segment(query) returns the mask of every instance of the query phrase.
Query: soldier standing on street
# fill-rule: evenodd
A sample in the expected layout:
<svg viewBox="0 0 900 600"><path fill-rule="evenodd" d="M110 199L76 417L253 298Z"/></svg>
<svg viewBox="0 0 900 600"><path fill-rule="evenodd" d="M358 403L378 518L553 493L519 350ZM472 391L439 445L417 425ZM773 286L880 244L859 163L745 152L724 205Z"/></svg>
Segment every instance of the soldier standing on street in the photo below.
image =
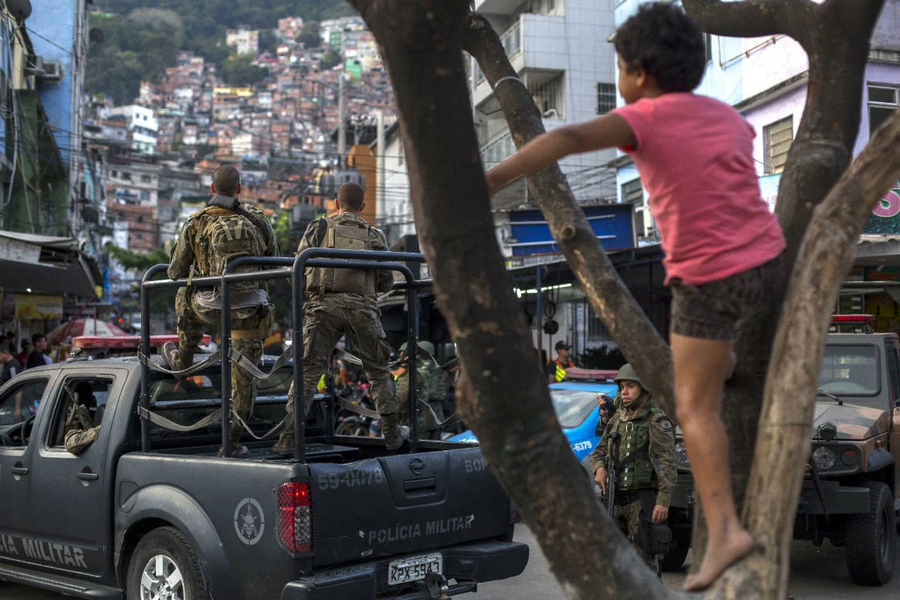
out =
<svg viewBox="0 0 900 600"><path fill-rule="evenodd" d="M600 441L590 457L590 467L602 491L606 493L610 465L614 460L617 474L615 497L614 520L629 538L638 554L659 574L659 555L652 548L650 524L661 525L668 518L668 508L677 474L674 443L674 426L662 410L651 402L651 395L631 365L627 364L620 369L615 380L619 386L624 406L612 416Z"/></svg>
<svg viewBox="0 0 900 600"><path fill-rule="evenodd" d="M371 395L382 420L383 433L388 450L397 450L409 436L409 428L400 425L395 385L389 368L390 350L381 323L377 300L378 295L392 290L393 277L390 271L335 268L306 268L306 288L305 321L303 335L304 370L303 377L303 415L307 414L320 377L324 372L336 344L343 335L347 335L358 353L371 386ZM297 254L310 247L387 251L386 239L382 231L368 224L360 215L365 205L363 187L353 183L346 183L339 188L335 203L338 213L312 222L303 236ZM287 426L273 449L276 453L286 456L293 454L294 446L293 411L294 397L293 386L289 394Z"/></svg>
<svg viewBox="0 0 900 600"><path fill-rule="evenodd" d="M441 423L444 419L443 405L448 396L450 383L449 378L433 361L417 355L417 389L416 400L424 403L419 405L418 420L420 439L441 440ZM401 416L404 422L408 421L409 401L409 375L407 370L396 379L397 393ZM433 357L434 353L434 347L432 343L427 341L419 341L418 347ZM400 346L401 360L405 355L407 343Z"/></svg>
<svg viewBox="0 0 900 600"><path fill-rule="evenodd" d="M214 172L212 188L213 195L207 207L191 216L184 226L172 251L168 275L172 279L189 278L188 287L178 289L175 306L178 323L179 347L170 341L160 350L172 370L185 370L193 364L193 357L202 338L204 325L215 326L221 322L221 291L218 286L198 287L190 284L194 277L218 276L223 273L229 260L243 256L279 256L274 229L261 211L238 200L242 188L238 171L231 166L222 166ZM272 323L274 308L269 302L267 287L256 281L231 283L232 347L255 364L261 357L264 340ZM252 414L258 381L236 364L232 371L232 405L234 413L246 422ZM243 428L237 420L232 420L232 442L236 458L249 456L249 450L240 444ZM238 267L237 272L260 270L259 267Z"/></svg>

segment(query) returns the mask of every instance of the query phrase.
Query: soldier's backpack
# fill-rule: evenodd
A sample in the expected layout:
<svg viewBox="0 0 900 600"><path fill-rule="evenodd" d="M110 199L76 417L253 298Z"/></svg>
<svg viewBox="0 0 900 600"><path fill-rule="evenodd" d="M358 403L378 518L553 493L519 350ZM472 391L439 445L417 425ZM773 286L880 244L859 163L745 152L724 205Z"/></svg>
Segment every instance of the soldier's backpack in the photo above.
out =
<svg viewBox="0 0 900 600"><path fill-rule="evenodd" d="M267 243L260 228L249 217L227 209L211 208L204 214L206 223L198 237L205 240L202 245L207 253L206 262L209 270L208 275L214 276L223 274L226 266L233 259L244 256L266 256ZM230 288L233 294L248 293L258 288L259 282L253 281L231 283ZM238 267L235 272L252 272L261 270L258 266Z"/></svg>
<svg viewBox="0 0 900 600"><path fill-rule="evenodd" d="M364 297L374 297L376 293L375 286L376 272L359 269L331 268L321 268L314 271L307 284L307 292L322 294L333 293L344 293L357 294ZM355 250L373 250L371 240L371 226L363 223L334 223L325 218L320 218L316 239L318 247Z"/></svg>

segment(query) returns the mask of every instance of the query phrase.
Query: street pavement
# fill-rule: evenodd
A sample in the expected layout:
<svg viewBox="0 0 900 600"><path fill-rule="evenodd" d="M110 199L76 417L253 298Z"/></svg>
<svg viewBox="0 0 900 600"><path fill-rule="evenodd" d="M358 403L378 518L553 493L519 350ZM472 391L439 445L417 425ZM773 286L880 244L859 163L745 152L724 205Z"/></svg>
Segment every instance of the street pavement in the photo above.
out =
<svg viewBox="0 0 900 600"><path fill-rule="evenodd" d="M890 598L900 598L900 564L889 586L877 588L865 588L856 586L850 582L845 563L843 549L831 547L828 543L819 548L805 542L795 542L792 548L792 569L789 590L796 600L818 599L837 600L886 600ZM462 596L474 600L562 600L564 596L558 584L548 568L546 560L537 545L530 531L524 527L518 527L516 538L531 547L531 556L528 567L522 575L510 580L481 585L478 594ZM0 583L0 600L67 600L66 596ZM664 575L665 584L680 590L685 573L673 573Z"/></svg>

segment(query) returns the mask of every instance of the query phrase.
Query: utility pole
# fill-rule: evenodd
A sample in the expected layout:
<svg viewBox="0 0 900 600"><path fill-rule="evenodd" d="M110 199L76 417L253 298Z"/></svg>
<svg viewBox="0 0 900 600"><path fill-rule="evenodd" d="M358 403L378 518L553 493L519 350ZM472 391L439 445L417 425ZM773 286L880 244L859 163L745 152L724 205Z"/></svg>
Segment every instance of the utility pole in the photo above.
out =
<svg viewBox="0 0 900 600"><path fill-rule="evenodd" d="M383 227L386 221L387 212L385 188L385 138L384 115L383 110L379 109L376 112L376 175L377 182L376 211L376 221L379 226Z"/></svg>
<svg viewBox="0 0 900 600"><path fill-rule="evenodd" d="M345 119L345 93L344 74L342 70L339 76L339 117L338 140L339 165L343 166L345 158L346 148Z"/></svg>

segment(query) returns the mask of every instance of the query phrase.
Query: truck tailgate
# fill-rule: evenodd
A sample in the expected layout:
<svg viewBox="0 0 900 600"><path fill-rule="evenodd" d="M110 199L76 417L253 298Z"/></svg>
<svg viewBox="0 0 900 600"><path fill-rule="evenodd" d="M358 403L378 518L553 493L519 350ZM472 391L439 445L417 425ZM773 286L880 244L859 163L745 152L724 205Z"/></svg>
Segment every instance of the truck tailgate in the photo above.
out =
<svg viewBox="0 0 900 600"><path fill-rule="evenodd" d="M509 499L487 467L479 448L472 448L393 456L345 464L310 464L314 551L316 565L329 565L451 546L459 543L503 536L509 529Z"/></svg>

